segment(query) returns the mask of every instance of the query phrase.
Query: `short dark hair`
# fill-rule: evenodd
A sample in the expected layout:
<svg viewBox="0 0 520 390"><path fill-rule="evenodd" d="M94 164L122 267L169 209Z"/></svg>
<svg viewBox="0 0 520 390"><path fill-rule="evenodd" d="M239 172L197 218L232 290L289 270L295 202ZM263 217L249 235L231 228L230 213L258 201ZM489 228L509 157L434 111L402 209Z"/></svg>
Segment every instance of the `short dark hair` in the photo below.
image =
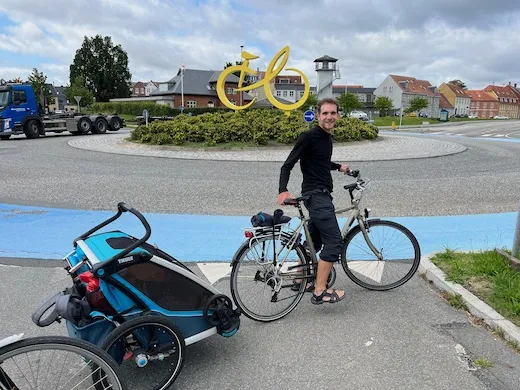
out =
<svg viewBox="0 0 520 390"><path fill-rule="evenodd" d="M339 110L339 105L337 101L335 99L331 98L325 98L321 100L320 100L317 105L317 111L319 115L321 111L321 106L324 104L332 104L336 105L336 108L338 112Z"/></svg>

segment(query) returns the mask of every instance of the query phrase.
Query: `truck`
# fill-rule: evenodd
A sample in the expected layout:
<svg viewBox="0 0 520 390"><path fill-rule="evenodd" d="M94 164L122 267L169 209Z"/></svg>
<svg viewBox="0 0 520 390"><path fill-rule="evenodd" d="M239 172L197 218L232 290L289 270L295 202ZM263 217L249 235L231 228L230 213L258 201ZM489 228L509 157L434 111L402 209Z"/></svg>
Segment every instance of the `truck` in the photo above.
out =
<svg viewBox="0 0 520 390"><path fill-rule="evenodd" d="M43 105L38 101L32 85L25 83L6 83L2 81L0 85L0 140L7 140L13 135L24 134L28 139L33 139L50 132L59 133L66 131L74 135L100 134L121 129L125 124L124 119L117 115L87 115L73 112L56 114L46 114L43 110Z"/></svg>

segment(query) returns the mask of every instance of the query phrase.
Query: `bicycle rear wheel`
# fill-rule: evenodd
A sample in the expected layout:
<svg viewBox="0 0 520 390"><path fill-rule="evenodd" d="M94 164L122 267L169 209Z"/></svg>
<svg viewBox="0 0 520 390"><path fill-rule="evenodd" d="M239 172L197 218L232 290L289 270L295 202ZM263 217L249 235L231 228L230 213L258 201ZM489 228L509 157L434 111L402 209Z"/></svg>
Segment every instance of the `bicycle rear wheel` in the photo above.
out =
<svg viewBox="0 0 520 390"><path fill-rule="evenodd" d="M369 230L368 237L377 250L381 252L383 259L379 260L368 245L359 226L355 226L347 235L344 241L341 262L344 270L351 280L358 285L371 290L383 291L393 289L406 283L414 274L419 266L421 254L420 247L416 238L407 228L395 222L382 220L367 220Z"/></svg>
<svg viewBox="0 0 520 390"><path fill-rule="evenodd" d="M107 352L119 363L121 372L128 377L132 376L133 380L128 389L134 390L163 390L170 387L182 370L186 352L185 340L177 326L166 316L152 314L138 317L126 321L110 333L101 346Z"/></svg>
<svg viewBox="0 0 520 390"><path fill-rule="evenodd" d="M231 294L236 304L248 318L261 322L269 322L277 320L290 313L298 304L304 295L306 282L312 282L307 258L304 254L304 247L300 244L293 249L286 248L278 235L275 239L268 236L250 240L249 245L245 245L237 256L237 260L233 265L230 281ZM273 247L277 251L277 263L287 254L287 258L280 273L276 274L273 262L274 256ZM301 267L290 269L290 267L298 265L302 263ZM305 283L294 284L302 280Z"/></svg>
<svg viewBox="0 0 520 390"><path fill-rule="evenodd" d="M45 389L80 390L94 389L101 390L107 389L122 390L127 388L126 383L120 373L118 365L106 352L92 344L81 340L58 336L48 336L23 339L0 349L0 389L5 390Z"/></svg>

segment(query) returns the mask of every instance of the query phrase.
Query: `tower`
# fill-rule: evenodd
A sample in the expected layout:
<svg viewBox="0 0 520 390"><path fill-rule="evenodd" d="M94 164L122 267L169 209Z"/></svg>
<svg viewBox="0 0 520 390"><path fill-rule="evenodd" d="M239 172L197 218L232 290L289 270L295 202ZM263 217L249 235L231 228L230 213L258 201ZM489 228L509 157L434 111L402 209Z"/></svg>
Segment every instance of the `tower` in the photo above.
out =
<svg viewBox="0 0 520 390"><path fill-rule="evenodd" d="M326 55L325 56L318 58L314 60L315 64L315 69L317 73L317 96L318 100L325 98L333 98L333 90L332 85L334 80L340 78L339 69L337 66L337 59Z"/></svg>

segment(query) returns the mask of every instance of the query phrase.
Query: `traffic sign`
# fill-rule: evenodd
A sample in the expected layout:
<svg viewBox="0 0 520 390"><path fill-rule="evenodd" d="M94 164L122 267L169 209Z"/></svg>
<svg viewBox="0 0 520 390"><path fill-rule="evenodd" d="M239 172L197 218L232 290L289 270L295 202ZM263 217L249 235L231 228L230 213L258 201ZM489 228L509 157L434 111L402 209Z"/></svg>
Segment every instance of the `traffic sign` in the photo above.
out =
<svg viewBox="0 0 520 390"><path fill-rule="evenodd" d="M184 106L182 105L178 108L180 108L181 114L184 110Z"/></svg>
<svg viewBox="0 0 520 390"><path fill-rule="evenodd" d="M310 123L315 119L315 115L313 111L311 110L306 110L304 114L304 120L309 123Z"/></svg>
<svg viewBox="0 0 520 390"><path fill-rule="evenodd" d="M148 123L149 113L147 109L144 109L142 114L145 121L145 125L148 126Z"/></svg>

